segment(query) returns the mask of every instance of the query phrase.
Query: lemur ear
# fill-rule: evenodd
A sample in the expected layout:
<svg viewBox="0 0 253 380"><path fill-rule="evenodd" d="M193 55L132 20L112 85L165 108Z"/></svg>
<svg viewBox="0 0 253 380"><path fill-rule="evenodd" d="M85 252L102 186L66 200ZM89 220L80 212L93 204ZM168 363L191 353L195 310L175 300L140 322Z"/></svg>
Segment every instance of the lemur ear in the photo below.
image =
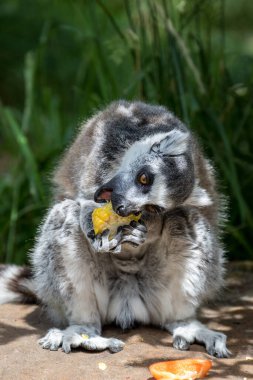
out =
<svg viewBox="0 0 253 380"><path fill-rule="evenodd" d="M186 205L201 207L208 206L212 205L213 202L210 196L206 190L198 185L198 183L196 183L190 196L191 197L188 197L184 203Z"/></svg>
<svg viewBox="0 0 253 380"><path fill-rule="evenodd" d="M160 141L153 144L150 150L150 153L156 153L162 155L180 155L184 153L187 149L190 134L188 132L175 129L174 129L166 135L166 137L161 140Z"/></svg>

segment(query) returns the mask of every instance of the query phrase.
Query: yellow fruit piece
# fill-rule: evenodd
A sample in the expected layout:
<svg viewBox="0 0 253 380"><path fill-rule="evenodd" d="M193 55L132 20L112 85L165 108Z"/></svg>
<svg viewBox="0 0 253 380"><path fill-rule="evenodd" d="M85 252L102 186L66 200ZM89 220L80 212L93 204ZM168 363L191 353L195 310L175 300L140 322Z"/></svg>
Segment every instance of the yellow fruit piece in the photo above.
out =
<svg viewBox="0 0 253 380"><path fill-rule="evenodd" d="M105 363L101 362L99 363L98 364L98 368L103 371L107 369L107 365Z"/></svg>
<svg viewBox="0 0 253 380"><path fill-rule="evenodd" d="M92 214L92 219L95 235L99 234L108 229L110 230L110 237L112 237L116 232L118 227L121 226L130 224L131 221L136 221L140 220L141 214L137 215L131 214L130 215L126 217L122 217L117 214L113 211L112 204L113 203L109 202L102 207L95 209Z"/></svg>

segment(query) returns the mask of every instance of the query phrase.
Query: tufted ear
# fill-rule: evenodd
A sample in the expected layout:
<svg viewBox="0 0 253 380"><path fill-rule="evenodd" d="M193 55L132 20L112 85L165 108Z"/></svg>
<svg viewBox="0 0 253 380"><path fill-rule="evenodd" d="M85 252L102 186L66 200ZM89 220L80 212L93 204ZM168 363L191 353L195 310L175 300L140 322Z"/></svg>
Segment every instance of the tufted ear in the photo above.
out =
<svg viewBox="0 0 253 380"><path fill-rule="evenodd" d="M213 203L211 198L207 191L203 188L201 187L197 184L195 184L195 185L192 192L190 196L184 203L186 205L201 207L209 206Z"/></svg>
<svg viewBox="0 0 253 380"><path fill-rule="evenodd" d="M175 156L183 154L187 149L187 148L189 141L190 134L187 132L176 129L174 129L167 134L165 138L164 138L158 142L155 142L152 146L150 150L150 153L155 153L161 155L166 155Z"/></svg>

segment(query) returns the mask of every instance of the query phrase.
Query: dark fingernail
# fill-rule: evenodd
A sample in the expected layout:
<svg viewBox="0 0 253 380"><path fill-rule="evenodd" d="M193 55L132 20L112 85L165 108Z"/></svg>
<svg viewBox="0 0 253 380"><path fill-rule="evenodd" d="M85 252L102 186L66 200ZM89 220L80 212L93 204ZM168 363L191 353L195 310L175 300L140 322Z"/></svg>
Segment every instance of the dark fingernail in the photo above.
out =
<svg viewBox="0 0 253 380"><path fill-rule="evenodd" d="M109 232L110 230L109 229L105 229L102 233L101 236L106 236Z"/></svg>
<svg viewBox="0 0 253 380"><path fill-rule="evenodd" d="M87 238L94 239L95 238L95 234L94 230L90 230L92 231L89 231L87 235L89 237Z"/></svg>
<svg viewBox="0 0 253 380"><path fill-rule="evenodd" d="M135 228L137 226L137 222L133 220L133 221L130 222L130 225Z"/></svg>

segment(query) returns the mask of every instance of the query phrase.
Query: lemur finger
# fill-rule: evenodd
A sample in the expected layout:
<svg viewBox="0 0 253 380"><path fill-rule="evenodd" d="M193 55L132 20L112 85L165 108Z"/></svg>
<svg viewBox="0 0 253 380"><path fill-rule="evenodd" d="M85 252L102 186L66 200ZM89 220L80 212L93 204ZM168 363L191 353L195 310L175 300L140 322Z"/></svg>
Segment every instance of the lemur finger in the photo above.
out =
<svg viewBox="0 0 253 380"><path fill-rule="evenodd" d="M115 253L121 252L121 248L119 247L118 246L121 241L122 233L121 231L116 234L112 239L109 239L109 237L110 231L107 229L101 234L96 235L93 244L94 249L99 252L108 252L112 251Z"/></svg>
<svg viewBox="0 0 253 380"><path fill-rule="evenodd" d="M71 352L71 347L70 343L66 342L63 342L62 347L62 351L67 354Z"/></svg>
<svg viewBox="0 0 253 380"><path fill-rule="evenodd" d="M145 238L143 237L138 237L131 235L126 235L125 237L124 235L121 241L121 243L127 242L128 243L132 243L136 245L139 245L145 242Z"/></svg>
<svg viewBox="0 0 253 380"><path fill-rule="evenodd" d="M93 232L92 214L92 213L89 209L89 212L85 212L82 210L80 214L80 226L82 230L87 237L91 239L95 238L94 237L90 237L89 234L92 230Z"/></svg>
<svg viewBox="0 0 253 380"><path fill-rule="evenodd" d="M119 253L121 251L121 247L120 245L122 237L122 230L121 230L110 240L109 241L109 247L111 252L113 250L114 253Z"/></svg>
<svg viewBox="0 0 253 380"><path fill-rule="evenodd" d="M121 252L121 244L118 245L114 248L110 250L111 253L115 253L116 254Z"/></svg>
<svg viewBox="0 0 253 380"><path fill-rule="evenodd" d="M123 350L125 343L120 340L115 338L111 338L109 339L109 343L108 347L110 351L110 352L115 353L120 351Z"/></svg>
<svg viewBox="0 0 253 380"><path fill-rule="evenodd" d="M128 235L132 235L140 238L144 238L146 234L147 233L137 228L131 227L133 226L127 225L129 226L124 226L123 230L122 231L123 236Z"/></svg>
<svg viewBox="0 0 253 380"><path fill-rule="evenodd" d="M83 340L82 336L80 334L66 331L66 332L63 337L62 347L62 351L66 353L69 353L71 350L71 348L75 348L80 346L82 344Z"/></svg>
<svg viewBox="0 0 253 380"><path fill-rule="evenodd" d="M146 233L147 231L147 229L143 221L141 220L138 221L140 222L132 221L131 220L130 226L131 226L141 231Z"/></svg>
<svg viewBox="0 0 253 380"><path fill-rule="evenodd" d="M94 240L95 236L95 231L94 230L91 230L87 233L87 237L91 239L92 240Z"/></svg>
<svg viewBox="0 0 253 380"><path fill-rule="evenodd" d="M43 347L41 348L52 350L57 350L60 346L62 343L62 339L63 335L61 330L55 328L51 329L50 329L48 333L42 338L37 342Z"/></svg>
<svg viewBox="0 0 253 380"><path fill-rule="evenodd" d="M173 338L173 347L179 350L189 350L190 347L190 343L183 337L179 335L178 335Z"/></svg>
<svg viewBox="0 0 253 380"><path fill-rule="evenodd" d="M109 236L110 232L109 229L106 229L106 230L102 232L101 237L101 249L106 252L108 252L110 249L110 245Z"/></svg>
<svg viewBox="0 0 253 380"><path fill-rule="evenodd" d="M125 344L121 341L117 339L113 338L105 338L100 336L96 336L82 342L81 346L88 350L93 351L100 351L104 350L108 348L111 352L117 352L123 349L124 345Z"/></svg>
<svg viewBox="0 0 253 380"><path fill-rule="evenodd" d="M106 236L102 237L102 234L97 234L94 238L94 240L92 242L93 248L98 252L102 252L106 250L104 249L107 248L106 239ZM106 247L103 246L103 244L106 245Z"/></svg>

